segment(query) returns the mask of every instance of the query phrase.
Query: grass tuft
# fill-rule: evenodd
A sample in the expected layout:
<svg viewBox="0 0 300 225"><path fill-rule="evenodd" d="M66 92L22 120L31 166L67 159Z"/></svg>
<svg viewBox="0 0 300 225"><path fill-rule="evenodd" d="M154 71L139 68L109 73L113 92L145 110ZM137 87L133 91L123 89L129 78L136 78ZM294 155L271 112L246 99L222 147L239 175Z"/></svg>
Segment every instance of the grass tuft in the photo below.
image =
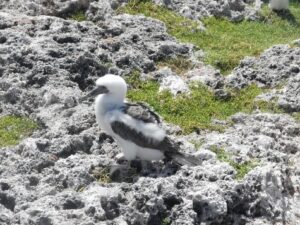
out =
<svg viewBox="0 0 300 225"><path fill-rule="evenodd" d="M170 225L172 222L170 218L167 217L162 220L162 225Z"/></svg>
<svg viewBox="0 0 300 225"><path fill-rule="evenodd" d="M191 69L193 68L192 62L184 57L182 57L178 56L180 57L166 59L159 62L157 64L159 68L165 67L169 67L172 71L179 75L183 75Z"/></svg>
<svg viewBox="0 0 300 225"><path fill-rule="evenodd" d="M255 102L255 97L260 94L263 90L254 85L248 87L239 91L233 91L230 99L226 100L222 100L215 98L214 94L205 86L201 84L191 86L191 94L180 94L175 97L168 91L159 92L159 84L154 81L141 81L139 77L139 73L136 71L127 77L127 81L130 87L127 97L132 101L145 102L152 106L156 112L157 112L168 122L178 125L183 129L184 133L188 133L202 129L208 129L221 131L225 128L212 124L212 119L226 120L230 116L238 112L242 112L249 113L258 107Z"/></svg>
<svg viewBox="0 0 300 225"><path fill-rule="evenodd" d="M262 11L262 15L266 18L262 21L244 21L236 23L230 21L226 19L210 17L203 20L207 30L204 32L198 29L198 23L177 14L163 7L154 4L147 0L131 0L126 6L119 9L119 13L140 14L160 20L165 23L169 33L181 41L193 44L204 50L206 54L205 58L205 62L212 65L221 70L222 74L228 74L232 69L238 65L240 60L247 56L257 56L264 50L276 44L290 43L294 40L299 38L300 34L300 2L290 3L290 12L285 14L272 12L265 5Z"/></svg>
<svg viewBox="0 0 300 225"><path fill-rule="evenodd" d="M211 146L210 150L216 154L219 161L225 162L232 166L236 171L237 172L236 177L236 179L241 180L245 177L246 174L258 165L259 164L255 161L254 160L241 163L238 163L234 161L231 159L232 155L231 154L226 152L223 148L220 148L216 146Z"/></svg>
<svg viewBox="0 0 300 225"><path fill-rule="evenodd" d="M109 168L105 167L99 167L95 168L92 172L93 176L99 181L97 182L104 183L111 183L112 181L110 177L109 170Z"/></svg>
<svg viewBox="0 0 300 225"><path fill-rule="evenodd" d="M77 10L79 11L76 11L68 17L70 18L68 19L71 19L79 22L86 21L87 19L87 17L85 15L85 11L81 10Z"/></svg>
<svg viewBox="0 0 300 225"><path fill-rule="evenodd" d="M30 135L34 130L38 128L38 127L37 123L27 118L15 116L6 116L0 117L0 147L15 145L19 143L22 139Z"/></svg>
<svg viewBox="0 0 300 225"><path fill-rule="evenodd" d="M204 140L193 140L189 142L192 144L193 144L196 150L199 150L205 142Z"/></svg>
<svg viewBox="0 0 300 225"><path fill-rule="evenodd" d="M292 117L296 120L295 121L299 123L300 121L300 112L296 112L292 113Z"/></svg>
<svg viewBox="0 0 300 225"><path fill-rule="evenodd" d="M285 111L279 107L276 100L274 101L269 101L257 100L259 101L255 101L255 108L258 109L263 112L278 113L278 114L281 113L285 113Z"/></svg>

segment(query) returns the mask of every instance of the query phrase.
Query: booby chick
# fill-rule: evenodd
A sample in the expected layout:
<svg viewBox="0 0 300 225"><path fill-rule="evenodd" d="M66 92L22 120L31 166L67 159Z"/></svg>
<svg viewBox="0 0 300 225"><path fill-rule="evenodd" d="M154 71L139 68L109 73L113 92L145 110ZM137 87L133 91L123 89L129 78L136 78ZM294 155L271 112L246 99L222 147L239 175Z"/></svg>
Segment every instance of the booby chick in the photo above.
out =
<svg viewBox="0 0 300 225"><path fill-rule="evenodd" d="M289 0L270 0L269 7L270 9L275 10L287 10L289 7Z"/></svg>
<svg viewBox="0 0 300 225"><path fill-rule="evenodd" d="M173 159L178 165L199 165L201 161L192 156L179 152L179 145L173 141L167 136L165 131L159 126L160 122L159 116L153 112L146 106L142 104L132 104L125 102L125 99L127 91L127 85L124 79L120 76L108 74L100 78L96 82L96 88L89 93L85 98L96 96L95 103L95 109L96 119L101 129L106 133L114 138L120 146L123 152L125 158L129 161L133 160L137 158L148 161L166 159Z"/></svg>

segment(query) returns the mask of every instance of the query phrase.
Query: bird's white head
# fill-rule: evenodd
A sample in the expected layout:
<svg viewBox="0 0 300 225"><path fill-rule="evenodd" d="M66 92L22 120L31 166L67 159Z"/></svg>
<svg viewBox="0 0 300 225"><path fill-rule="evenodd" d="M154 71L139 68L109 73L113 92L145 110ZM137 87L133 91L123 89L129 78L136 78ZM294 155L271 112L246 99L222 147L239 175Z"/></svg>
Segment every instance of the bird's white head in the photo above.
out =
<svg viewBox="0 0 300 225"><path fill-rule="evenodd" d="M106 96L106 98L110 98L112 101L119 102L123 102L126 96L127 90L127 85L125 81L122 77L116 75L108 74L104 76L97 79L96 83L96 87L86 95L85 96L81 98L81 100L85 100L91 97L102 96Z"/></svg>
<svg viewBox="0 0 300 225"><path fill-rule="evenodd" d="M102 89L104 91L100 94L114 95L113 96L123 101L126 96L127 90L127 85L125 81L122 77L116 75L108 74L104 76L97 79L96 84L98 89Z"/></svg>

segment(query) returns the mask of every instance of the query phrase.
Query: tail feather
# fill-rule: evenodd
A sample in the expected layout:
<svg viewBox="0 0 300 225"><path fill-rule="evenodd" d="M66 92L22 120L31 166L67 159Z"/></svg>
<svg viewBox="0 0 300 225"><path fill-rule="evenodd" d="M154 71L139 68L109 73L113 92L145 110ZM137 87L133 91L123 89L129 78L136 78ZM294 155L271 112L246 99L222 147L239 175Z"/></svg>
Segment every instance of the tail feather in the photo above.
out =
<svg viewBox="0 0 300 225"><path fill-rule="evenodd" d="M202 164L202 161L194 156L183 153L177 152L172 154L171 157L175 162L176 163L182 166L184 165L193 166L197 166Z"/></svg>

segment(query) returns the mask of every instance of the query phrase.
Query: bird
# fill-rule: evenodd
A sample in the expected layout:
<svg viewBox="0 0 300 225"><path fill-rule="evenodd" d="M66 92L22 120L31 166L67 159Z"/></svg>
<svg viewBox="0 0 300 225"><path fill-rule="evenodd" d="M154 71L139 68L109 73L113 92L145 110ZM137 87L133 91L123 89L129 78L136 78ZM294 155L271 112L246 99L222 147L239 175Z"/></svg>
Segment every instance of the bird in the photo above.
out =
<svg viewBox="0 0 300 225"><path fill-rule="evenodd" d="M179 151L180 147L180 143L176 142L169 137L161 126L161 120L159 116L145 104L141 103L130 103L126 101L127 85L124 79L120 76L111 74L107 74L97 79L95 88L83 97L83 100L93 97L95 98L95 110L96 120L102 131L111 136L121 148L125 159L129 161L137 159L148 161L169 160L173 160L176 164L181 165L197 166L201 163L200 160L193 156Z"/></svg>
<svg viewBox="0 0 300 225"><path fill-rule="evenodd" d="M275 10L287 10L289 7L289 0L270 0L269 7L270 9Z"/></svg>

